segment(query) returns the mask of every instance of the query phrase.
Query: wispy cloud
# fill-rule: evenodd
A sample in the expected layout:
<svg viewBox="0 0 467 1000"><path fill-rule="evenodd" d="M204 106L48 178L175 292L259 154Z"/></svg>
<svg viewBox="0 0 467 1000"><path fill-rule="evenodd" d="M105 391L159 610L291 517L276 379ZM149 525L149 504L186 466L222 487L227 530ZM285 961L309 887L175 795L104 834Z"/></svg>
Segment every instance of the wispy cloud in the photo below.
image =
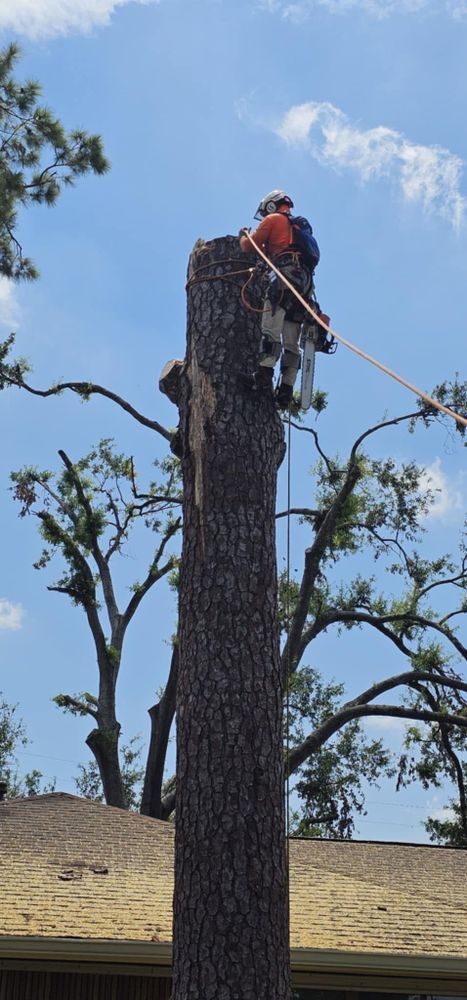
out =
<svg viewBox="0 0 467 1000"><path fill-rule="evenodd" d="M442 468L441 460L438 456L431 465L426 467L422 474L420 484L422 490L431 491L434 495L434 500L427 516L441 518L464 509L465 504L461 480L450 481Z"/></svg>
<svg viewBox="0 0 467 1000"><path fill-rule="evenodd" d="M15 284L4 276L0 276L0 323L11 330L17 326L19 322L20 312L19 305L15 296Z"/></svg>
<svg viewBox="0 0 467 1000"><path fill-rule="evenodd" d="M24 610L21 604L16 604L4 598L0 598L0 630L18 630L22 627L22 623L24 614Z"/></svg>
<svg viewBox="0 0 467 1000"><path fill-rule="evenodd" d="M443 806L433 809L427 806L427 817L435 820L446 821L453 821L456 819L456 815L453 809L447 806Z"/></svg>
<svg viewBox="0 0 467 1000"><path fill-rule="evenodd" d="M454 19L459 20L467 16L467 0L258 0L257 6L262 10L279 15L282 19L297 23L301 23L312 15L318 8L325 8L332 14L344 14L358 10L379 20L396 14L415 14L423 9L446 11Z"/></svg>
<svg viewBox="0 0 467 1000"><path fill-rule="evenodd" d="M438 145L426 146L412 142L400 132L382 125L362 130L348 118L343 111L327 102L308 102L290 108L278 123L272 126L273 130L288 145L307 149L318 162L339 172L350 170L363 183L384 179L396 184L407 203L419 204L428 212L435 212L447 219L458 230L464 218L467 201L460 191L464 163L459 156Z"/></svg>
<svg viewBox="0 0 467 1000"><path fill-rule="evenodd" d="M0 30L9 30L32 39L47 38L74 33L87 33L94 28L109 24L114 11L128 2L144 4L156 3L160 0L13 0L0 0Z"/></svg>

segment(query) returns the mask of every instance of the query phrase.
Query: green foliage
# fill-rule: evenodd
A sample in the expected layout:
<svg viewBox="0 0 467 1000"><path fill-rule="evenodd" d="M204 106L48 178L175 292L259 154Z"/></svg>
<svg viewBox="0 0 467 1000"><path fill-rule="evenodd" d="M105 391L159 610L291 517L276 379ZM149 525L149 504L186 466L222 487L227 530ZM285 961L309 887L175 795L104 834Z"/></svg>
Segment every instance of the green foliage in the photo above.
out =
<svg viewBox="0 0 467 1000"><path fill-rule="evenodd" d="M29 796L33 796L43 794L54 792L56 788L56 778L52 778L49 782L45 783L42 782L43 775L41 771L34 768L33 770L25 775L20 784L20 788L18 794Z"/></svg>
<svg viewBox="0 0 467 1000"><path fill-rule="evenodd" d="M44 547L34 566L39 569L47 567L53 556L60 555L65 565L60 579L49 588L65 594L85 611L94 642L99 672L99 697L85 691L77 694L60 693L53 699L57 707L74 716L91 718L96 726L94 733L102 743L111 739L117 745L120 728L116 717L115 688L121 664L126 630L142 600L157 580L169 574L176 564L176 558L165 550L180 526L180 518L173 513L173 507L178 511L181 494L179 461L170 458L163 462L155 462L157 476L142 493L132 458L115 451L112 439L103 439L83 458L73 464L64 452L59 452L64 467L59 474L29 466L11 474L12 492L19 505L20 517L37 516ZM112 557L126 553L132 531L139 524L156 535L153 555L143 581L129 585L131 595L123 609L119 609L111 568ZM120 752L121 780L128 806L135 809L143 773L139 758L139 748L131 741ZM98 766L94 763L81 767L78 788L86 795L101 798L102 791ZM106 622L101 621L101 610L105 612Z"/></svg>
<svg viewBox="0 0 467 1000"><path fill-rule="evenodd" d="M72 185L78 177L87 173L103 174L110 168L104 154L100 137L81 130L66 131L61 123L46 106L39 103L41 89L37 81L29 80L19 84L13 76L20 53L17 45L11 44L0 52L0 274L15 280L36 278L38 273L32 261L24 255L16 234L18 209L34 204L54 205L63 187Z"/></svg>
<svg viewBox="0 0 467 1000"><path fill-rule="evenodd" d="M85 717L93 714L99 706L97 700L93 695L88 692L82 692L73 696L65 694L58 694L52 699L55 704L64 711L75 716Z"/></svg>
<svg viewBox="0 0 467 1000"><path fill-rule="evenodd" d="M384 748L381 740L368 739L359 722L354 719L315 752L300 769L298 777L293 786L293 794L299 798L299 808L293 813L292 834L304 836L323 836L351 839L357 814L365 814L365 785L376 785L382 775L391 776L396 772L389 752ZM309 667L304 667L291 678L289 698L290 747L298 746L311 729L315 730L325 720L333 716L340 706L345 686L334 682L325 683L318 671Z"/></svg>
<svg viewBox="0 0 467 1000"><path fill-rule="evenodd" d="M148 529L163 536L176 529L177 523L172 510L181 498L179 463L175 458L153 463L163 478L151 481L145 493L139 493L138 478L132 457L116 452L111 439L103 439L85 456L72 465L70 461L59 474L31 466L11 473L12 493L19 506L20 517L34 515L39 519L41 536L45 545L33 567L44 569L56 553L62 553L67 570L54 585L54 589L67 593L76 604L86 607L98 605L96 588L101 584L98 549L107 565L116 553L123 554L133 528L139 521ZM135 583L130 587L134 594L140 592L148 584ZM109 656L118 658L119 651L108 646ZM156 573L157 567L151 566L148 573ZM97 564L90 570L89 558Z"/></svg>
<svg viewBox="0 0 467 1000"><path fill-rule="evenodd" d="M55 787L55 779L44 785L41 784L42 774L39 770L35 769L21 776L16 755L23 748L28 745L28 739L23 721L17 717L18 706L8 704L0 691L0 779L7 783L7 798L13 798L18 796L33 795L53 791Z"/></svg>
<svg viewBox="0 0 467 1000"><path fill-rule="evenodd" d="M461 811L458 802L454 801L450 801L446 815L446 819L436 818L429 818L425 823L425 828L429 835L431 841L443 845L448 845L454 847L467 848L467 834L464 826L461 820Z"/></svg>
<svg viewBox="0 0 467 1000"><path fill-rule="evenodd" d="M22 384L24 376L30 369L27 360L21 357L13 361L9 360L9 355L15 340L15 334L10 334L6 340L0 343L0 391L14 384Z"/></svg>
<svg viewBox="0 0 467 1000"><path fill-rule="evenodd" d="M397 788L416 780L428 789L447 779L462 789L459 776L467 757L466 731L449 726L449 740L442 725L411 727L397 766L380 740L370 740L351 714L344 713L340 727L322 728L325 719L337 719L346 705L343 686L324 682L318 671L301 665L304 654L310 642L334 628L338 634L350 630L376 630L402 656L402 665L393 672L408 671L409 679L403 687L398 686L383 700L408 712L435 712L447 718L467 713L466 693L437 683L437 677L460 677L458 665L467 655L457 636L457 627L467 610L467 560L465 532L455 558L446 553L427 556L424 542L426 518L436 500L436 491L428 489L425 470L412 462L399 463L391 458L378 459L361 451L374 429L361 437L360 448L354 447L348 462L325 455L315 434L319 460L313 471L314 492L309 501L311 507L299 520L311 529L303 573L299 577L295 568L289 581L285 570L279 575L279 620L283 638L289 638L283 666L291 670L291 753L309 738L314 748L292 776L295 833L351 837L358 814L363 813L366 787L376 783L381 775L397 775ZM445 403L461 407L464 392L458 384L457 396L450 385L446 388ZM382 592L370 567L378 561L386 583ZM435 416L424 408L421 418L427 425ZM299 633L294 633L297 614L305 616ZM431 675L432 681L416 682L422 673ZM351 472L354 476L352 489L346 489ZM427 829L441 831L449 828L430 825Z"/></svg>
<svg viewBox="0 0 467 1000"><path fill-rule="evenodd" d="M23 722L17 716L17 712L18 706L8 704L0 692L0 776L7 781L7 775L10 771L15 752L18 748L27 744L27 738Z"/></svg>
<svg viewBox="0 0 467 1000"><path fill-rule="evenodd" d="M142 761L141 737L138 735L131 738L127 744L121 747L120 752L121 773L126 803L126 807L131 810L138 810L140 804L144 774L144 767ZM79 775L74 779L77 791L81 795L99 802L103 802L104 798L101 779L96 761L92 760L86 765L78 765Z"/></svg>
<svg viewBox="0 0 467 1000"><path fill-rule="evenodd" d="M446 380L435 387L431 393L431 397L467 419L467 381L461 381L459 373L457 371L452 381ZM433 408L427 405L423 400L419 400L420 405L425 413L425 421L427 424L429 417L440 413ZM456 422L452 428L464 438L466 430L465 426ZM412 421L411 430L415 427ZM449 423L452 426L452 418Z"/></svg>

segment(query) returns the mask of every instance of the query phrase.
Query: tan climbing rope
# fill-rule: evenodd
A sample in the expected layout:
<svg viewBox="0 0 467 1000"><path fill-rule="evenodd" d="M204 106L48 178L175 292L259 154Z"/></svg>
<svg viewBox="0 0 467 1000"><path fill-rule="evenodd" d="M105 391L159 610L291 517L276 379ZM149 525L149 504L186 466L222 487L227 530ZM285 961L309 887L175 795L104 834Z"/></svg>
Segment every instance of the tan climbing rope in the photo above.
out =
<svg viewBox="0 0 467 1000"><path fill-rule="evenodd" d="M303 307L317 323L339 342L364 359L397 381L431 406L444 413L465 427L467 427L467 418L458 413L436 400L385 365L340 335L332 328L324 322L320 316L310 305L280 270L274 265L261 248L257 246L246 228L243 233L248 239L255 250L295 296Z"/></svg>

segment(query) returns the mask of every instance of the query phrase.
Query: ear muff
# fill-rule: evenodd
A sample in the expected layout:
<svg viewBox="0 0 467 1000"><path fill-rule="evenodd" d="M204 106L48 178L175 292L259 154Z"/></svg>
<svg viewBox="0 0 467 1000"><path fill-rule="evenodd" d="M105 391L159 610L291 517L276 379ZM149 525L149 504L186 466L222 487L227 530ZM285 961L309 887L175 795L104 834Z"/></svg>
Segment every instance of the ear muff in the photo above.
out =
<svg viewBox="0 0 467 1000"><path fill-rule="evenodd" d="M277 208L276 203L273 201L269 201L268 203L267 201L265 208L266 214L272 214L270 213L276 212Z"/></svg>

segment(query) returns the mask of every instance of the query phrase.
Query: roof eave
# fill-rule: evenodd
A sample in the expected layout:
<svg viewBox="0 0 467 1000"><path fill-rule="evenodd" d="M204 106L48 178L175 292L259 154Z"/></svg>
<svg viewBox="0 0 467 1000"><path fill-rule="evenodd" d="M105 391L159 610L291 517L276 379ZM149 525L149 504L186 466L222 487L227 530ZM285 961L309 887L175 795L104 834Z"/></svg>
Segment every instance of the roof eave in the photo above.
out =
<svg viewBox="0 0 467 1000"><path fill-rule="evenodd" d="M48 937L22 935L18 936L0 936L0 960L14 960L107 963L126 965L157 966L170 970L172 962L172 944L165 941L141 941ZM429 976L440 979L467 979L467 958L448 955L433 956L420 954L412 955L375 952L355 952L293 947L291 951L291 965L293 973L345 973L394 977L406 977Z"/></svg>
<svg viewBox="0 0 467 1000"><path fill-rule="evenodd" d="M172 961L172 946L170 942L162 941L135 941L107 939L59 938L21 935L23 936L0 936L0 959L35 960L69 962L82 962L162 966L170 968Z"/></svg>
<svg viewBox="0 0 467 1000"><path fill-rule="evenodd" d="M401 953L391 954L380 952L355 952L293 947L291 951L291 968L296 973L318 972L347 973L357 975L386 975L391 978L429 976L441 979L467 979L467 958L450 955L405 954Z"/></svg>

